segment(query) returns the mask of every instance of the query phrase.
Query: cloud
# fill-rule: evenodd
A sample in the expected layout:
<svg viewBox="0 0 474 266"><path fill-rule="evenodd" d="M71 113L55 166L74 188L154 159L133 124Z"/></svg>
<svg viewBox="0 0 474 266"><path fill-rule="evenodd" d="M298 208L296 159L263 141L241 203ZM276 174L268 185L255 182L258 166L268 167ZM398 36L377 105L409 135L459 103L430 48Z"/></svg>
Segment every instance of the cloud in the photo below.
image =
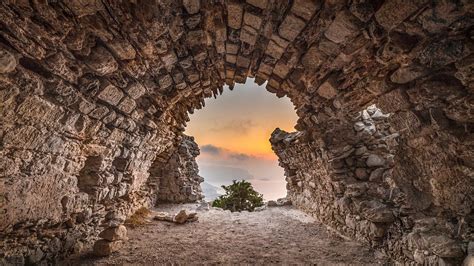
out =
<svg viewBox="0 0 474 266"><path fill-rule="evenodd" d="M249 119L235 119L228 121L228 122L218 126L211 128L211 130L216 131L221 131L232 132L238 134L247 134L250 130L251 129L257 125L256 123Z"/></svg>
<svg viewBox="0 0 474 266"><path fill-rule="evenodd" d="M229 158L234 159L241 161L247 160L256 157L251 155L240 153L230 153L229 156Z"/></svg>
<svg viewBox="0 0 474 266"><path fill-rule="evenodd" d="M213 155L217 155L221 154L224 150L223 148L218 147L211 144L208 144L201 147L200 148L201 152L203 153L207 153Z"/></svg>
<svg viewBox="0 0 474 266"><path fill-rule="evenodd" d="M257 157L253 155L242 153L233 152L227 149L210 144L208 144L200 147L201 153L203 154L207 154L213 157L219 157L215 159L225 160L229 160L244 161L254 159L258 158Z"/></svg>

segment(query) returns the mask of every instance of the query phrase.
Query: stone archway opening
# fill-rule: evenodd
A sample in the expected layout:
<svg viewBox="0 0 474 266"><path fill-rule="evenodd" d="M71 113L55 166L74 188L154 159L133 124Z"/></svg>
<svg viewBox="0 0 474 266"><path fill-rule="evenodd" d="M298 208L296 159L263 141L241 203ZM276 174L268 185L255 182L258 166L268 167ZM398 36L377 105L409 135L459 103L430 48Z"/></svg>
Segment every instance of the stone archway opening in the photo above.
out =
<svg viewBox="0 0 474 266"><path fill-rule="evenodd" d="M259 86L250 77L245 84L238 84L231 90L226 86L223 94L215 99L206 99L206 106L201 110L196 111L191 116L186 128L185 134L193 136L200 147L200 154L196 159L199 166L200 175L204 178L204 195L210 200L216 196L216 192L222 193L221 185L229 185L234 180L248 180L256 190L263 194L265 200L275 200L286 196L286 183L283 169L278 164L278 158L272 150L269 139L273 130L278 127L292 132L297 119L293 105L288 98L278 98L267 92L263 86ZM215 194L210 199L210 196L207 192Z"/></svg>

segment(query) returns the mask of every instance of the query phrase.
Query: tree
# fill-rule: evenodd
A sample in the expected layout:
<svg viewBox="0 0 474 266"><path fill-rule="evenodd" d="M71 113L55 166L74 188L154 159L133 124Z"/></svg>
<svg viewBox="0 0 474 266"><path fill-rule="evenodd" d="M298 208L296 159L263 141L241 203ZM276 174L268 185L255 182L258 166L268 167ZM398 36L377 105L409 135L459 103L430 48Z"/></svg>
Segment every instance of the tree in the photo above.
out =
<svg viewBox="0 0 474 266"><path fill-rule="evenodd" d="M251 184L244 180L239 181L233 180L233 184L226 186L224 185L221 187L225 190L225 194L220 196L215 200L213 201L212 206L221 208L232 211L232 212L245 210L252 211L257 207L264 206L263 199L263 195L254 190Z"/></svg>

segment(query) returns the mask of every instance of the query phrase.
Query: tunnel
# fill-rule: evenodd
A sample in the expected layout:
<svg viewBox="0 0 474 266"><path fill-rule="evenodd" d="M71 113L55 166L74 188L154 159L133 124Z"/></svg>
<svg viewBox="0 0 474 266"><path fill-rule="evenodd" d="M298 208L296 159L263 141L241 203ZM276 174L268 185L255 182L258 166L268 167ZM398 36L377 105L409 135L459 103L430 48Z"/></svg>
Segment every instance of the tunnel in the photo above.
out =
<svg viewBox="0 0 474 266"><path fill-rule="evenodd" d="M364 243L382 251L396 262L422 264L461 263L467 255L467 246L473 239L474 212L474 159L473 2L466 0L373 0L240 0L73 0L69 1L20 0L0 2L0 264L52 262L66 257L94 239L105 225L126 218L140 208L153 206L159 202L193 202L202 198L195 159L199 150L192 137L183 133L192 111L204 108L204 98L219 97L225 86L233 87L251 78L278 97L288 97L295 107L298 118L295 133L276 129L269 138L286 176L288 195L294 205L341 235Z"/></svg>

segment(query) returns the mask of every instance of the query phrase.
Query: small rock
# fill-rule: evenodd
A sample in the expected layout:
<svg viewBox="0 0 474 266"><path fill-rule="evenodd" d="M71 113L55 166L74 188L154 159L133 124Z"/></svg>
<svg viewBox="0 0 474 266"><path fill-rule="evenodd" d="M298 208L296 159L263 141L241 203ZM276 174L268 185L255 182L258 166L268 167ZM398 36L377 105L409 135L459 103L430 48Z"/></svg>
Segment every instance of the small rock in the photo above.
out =
<svg viewBox="0 0 474 266"><path fill-rule="evenodd" d="M153 219L154 220L162 221L166 221L173 222L173 216L168 213L164 212L158 212Z"/></svg>
<svg viewBox="0 0 474 266"><path fill-rule="evenodd" d="M113 242L103 239L96 241L94 245L93 250L94 255L103 257L104 256L108 256L122 248L123 244L123 241L113 241Z"/></svg>
<svg viewBox="0 0 474 266"><path fill-rule="evenodd" d="M375 106L377 105L373 104L369 106L366 108L366 109L369 115L373 115L377 110L380 110Z"/></svg>
<svg viewBox="0 0 474 266"><path fill-rule="evenodd" d="M367 110L363 110L362 113L362 119L365 121L370 121L371 119L371 117Z"/></svg>
<svg viewBox="0 0 474 266"><path fill-rule="evenodd" d="M359 121L360 122L356 122L354 125L354 129L357 131L361 131L365 128L365 124L363 122Z"/></svg>
<svg viewBox="0 0 474 266"><path fill-rule="evenodd" d="M367 159L366 163L368 167L375 167L384 166L385 162L385 158L384 160L381 156L374 154L370 154Z"/></svg>
<svg viewBox="0 0 474 266"><path fill-rule="evenodd" d="M380 109L378 109L370 116L375 120L379 120L387 118L391 115L387 114L383 114Z"/></svg>
<svg viewBox="0 0 474 266"><path fill-rule="evenodd" d="M188 216L185 210L183 210L179 211L173 218L174 223L183 224L187 221L188 217Z"/></svg>
<svg viewBox="0 0 474 266"><path fill-rule="evenodd" d="M116 227L111 227L106 229L99 234L99 237L109 241L126 240L127 238L127 230L125 226L124 225L120 225Z"/></svg>

